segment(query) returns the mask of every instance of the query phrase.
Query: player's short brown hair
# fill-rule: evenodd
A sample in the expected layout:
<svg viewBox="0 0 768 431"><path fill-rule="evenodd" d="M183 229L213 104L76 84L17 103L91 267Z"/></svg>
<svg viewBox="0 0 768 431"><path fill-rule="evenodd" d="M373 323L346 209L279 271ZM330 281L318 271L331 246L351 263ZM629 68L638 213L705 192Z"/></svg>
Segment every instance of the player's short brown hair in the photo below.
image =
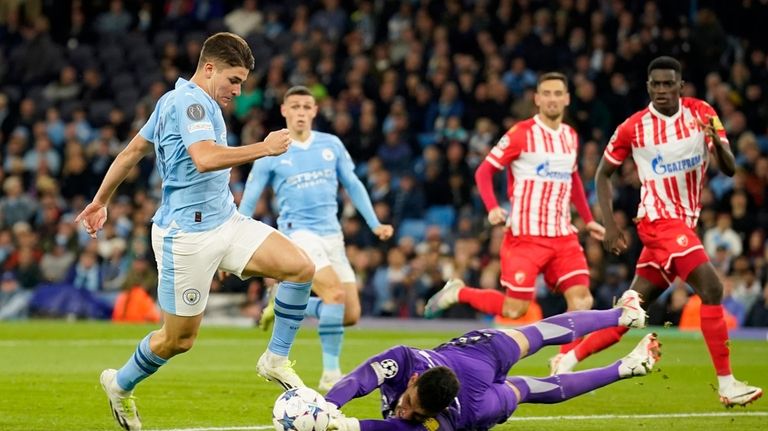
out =
<svg viewBox="0 0 768 431"><path fill-rule="evenodd" d="M243 67L251 71L255 66L255 60L250 48L244 39L234 33L224 32L219 32L209 37L204 43L202 48L198 65L198 69L202 67L206 62L221 63L225 64L230 67Z"/></svg>
<svg viewBox="0 0 768 431"><path fill-rule="evenodd" d="M539 76L537 83L537 89L543 82L553 80L557 80L562 81L567 90L568 87L568 82L567 78L563 73L557 72L548 72Z"/></svg>
<svg viewBox="0 0 768 431"><path fill-rule="evenodd" d="M301 85L297 85L290 88L286 91L283 97L283 104L289 96L298 95L313 96L313 95L310 89L306 87Z"/></svg>

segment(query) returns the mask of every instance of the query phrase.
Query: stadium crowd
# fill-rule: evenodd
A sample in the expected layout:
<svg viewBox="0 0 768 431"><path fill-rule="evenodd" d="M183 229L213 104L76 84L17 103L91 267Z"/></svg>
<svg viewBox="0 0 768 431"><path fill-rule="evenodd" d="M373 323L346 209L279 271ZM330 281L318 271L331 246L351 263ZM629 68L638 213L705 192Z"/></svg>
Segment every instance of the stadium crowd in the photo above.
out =
<svg viewBox="0 0 768 431"><path fill-rule="evenodd" d="M616 126L647 102L645 66L655 55L671 55L684 62L685 94L705 99L720 113L739 165L733 178L712 174L703 193L700 235L726 286L726 307L737 326L768 326L768 85L768 39L759 34L768 12L764 2L741 2L737 8L714 1L564 0L450 0L444 1L328 0L310 2L250 0L81 1L7 0L0 3L0 180L4 191L0 200L0 319L25 316L34 291L44 285L64 285L114 302L120 292L154 292L157 277L147 229L161 194L151 155L120 187L104 232L94 241L72 219L88 202L116 154L145 122L155 103L179 75L192 76L204 37L219 30L243 35L256 55L256 66L235 103L225 110L230 145L246 145L285 125L279 109L283 92L293 85L308 85L320 105L316 128L339 136L356 162L358 174L365 181L379 218L396 226L395 239L381 246L355 213L348 198L340 196L340 211L351 263L357 273L364 315L407 317L422 315L424 301L453 276L483 288L499 289L499 248L503 234L502 227L490 228L473 180L473 171L505 130L534 113L533 96L538 73L556 70L568 74L572 100L565 120L580 132L580 170L590 203L595 204L594 177L601 154ZM589 265L596 308L607 308L628 286L641 245L633 232L629 253L614 257L586 235L582 238ZM631 233L641 187L632 164L626 162L617 181L616 218ZM652 308L651 321L678 323L691 293L677 283ZM247 292L250 304L244 311L257 317L267 280L244 282L232 277L213 281L213 291ZM564 304L541 287L538 300L546 316L564 310ZM253 216L273 225L276 218L270 196L264 196ZM246 168L232 170L231 187L237 201L242 194ZM448 316L474 317L468 309L456 308ZM505 196L506 185L500 177L496 195Z"/></svg>

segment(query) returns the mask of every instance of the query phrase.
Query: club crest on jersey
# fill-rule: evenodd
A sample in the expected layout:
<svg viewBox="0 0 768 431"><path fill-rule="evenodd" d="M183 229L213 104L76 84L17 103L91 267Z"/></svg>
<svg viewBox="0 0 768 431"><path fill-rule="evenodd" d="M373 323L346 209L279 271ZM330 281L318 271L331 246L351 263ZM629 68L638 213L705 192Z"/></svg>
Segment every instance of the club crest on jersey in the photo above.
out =
<svg viewBox="0 0 768 431"><path fill-rule="evenodd" d="M681 246L682 247L684 247L688 245L688 240L687 236L683 234L684 235L679 235L676 240L677 244Z"/></svg>
<svg viewBox="0 0 768 431"><path fill-rule="evenodd" d="M196 289L190 288L183 291L182 296L183 301L188 305L192 306L198 303L201 297L200 292Z"/></svg>
<svg viewBox="0 0 768 431"><path fill-rule="evenodd" d="M510 142L509 138L507 134L505 134L505 135L501 137L497 144L498 148L502 149L503 150L509 147Z"/></svg>
<svg viewBox="0 0 768 431"><path fill-rule="evenodd" d="M333 161L335 157L335 156L331 150L326 148L322 152L322 156L324 160L329 161Z"/></svg>
<svg viewBox="0 0 768 431"><path fill-rule="evenodd" d="M515 281L518 285L522 284L525 280L526 276L525 272L521 271L517 271L514 276Z"/></svg>
<svg viewBox="0 0 768 431"><path fill-rule="evenodd" d="M651 163L652 171L658 175L665 175L692 170L701 164L703 159L700 153L691 157L674 161L669 163L666 163L660 151L654 158Z"/></svg>

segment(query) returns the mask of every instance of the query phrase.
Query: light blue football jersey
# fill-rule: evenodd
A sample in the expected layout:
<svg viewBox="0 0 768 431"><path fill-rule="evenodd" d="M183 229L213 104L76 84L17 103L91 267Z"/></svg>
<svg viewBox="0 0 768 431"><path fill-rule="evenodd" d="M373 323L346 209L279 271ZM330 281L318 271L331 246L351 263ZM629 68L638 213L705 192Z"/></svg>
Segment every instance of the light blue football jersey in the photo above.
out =
<svg viewBox="0 0 768 431"><path fill-rule="evenodd" d="M179 78L173 89L161 97L149 119L139 132L142 137L154 144L158 172L162 180L162 201L152 221L161 228L166 228L174 222L184 231L193 232L207 231L218 227L231 217L236 210L233 197L229 189L230 169L199 173L187 149L194 143L206 140L215 141L217 145L227 146L226 127L219 105L195 83Z"/></svg>
<svg viewBox="0 0 768 431"><path fill-rule="evenodd" d="M271 185L276 194L278 205L278 230L289 234L297 230L308 230L319 235L330 235L342 232L338 219L338 188L340 182L347 191L355 206L372 229L380 225L373 210L367 191L354 172L354 163L339 138L334 135L320 132L312 131L309 140L304 143L293 141L286 153L275 157L265 157L255 161L247 181L239 211L250 217L265 186Z"/></svg>

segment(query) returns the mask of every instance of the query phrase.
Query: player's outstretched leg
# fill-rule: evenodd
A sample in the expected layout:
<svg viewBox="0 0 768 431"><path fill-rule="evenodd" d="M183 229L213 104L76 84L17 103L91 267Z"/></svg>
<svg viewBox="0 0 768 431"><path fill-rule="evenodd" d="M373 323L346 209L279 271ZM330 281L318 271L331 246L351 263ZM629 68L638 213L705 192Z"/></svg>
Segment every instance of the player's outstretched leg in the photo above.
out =
<svg viewBox="0 0 768 431"><path fill-rule="evenodd" d="M275 322L272 335L266 352L259 358L257 366L258 373L267 380L276 382L286 389L305 386L303 382L294 370L288 358L290 350L304 317L304 313L309 296L311 281L303 282L295 282L283 281L277 288L275 299Z"/></svg>
<svg viewBox="0 0 768 431"><path fill-rule="evenodd" d="M661 353L659 344L655 334L647 334L640 342L626 357L608 366L579 372L556 375L542 378L524 377L508 377L507 381L519 390L521 396L520 403L558 403L615 382L621 379L645 375L651 372L653 365L659 360Z"/></svg>
<svg viewBox="0 0 768 431"><path fill-rule="evenodd" d="M640 300L637 292L629 290L622 295L615 308L608 310L599 310L577 311L549 317L531 325L527 325L517 329L525 335L529 342L528 356L530 356L546 345L559 345L568 343L579 337L601 329L617 326L622 326L634 328L645 328L645 312L640 306Z"/></svg>
<svg viewBox="0 0 768 431"><path fill-rule="evenodd" d="M550 374L552 375L570 372L581 360L618 342L630 327L644 327L646 316L640 307L641 298L635 290L628 290L622 296L615 306L627 309L619 326L603 329L590 334L571 350L563 354L556 355L550 362Z"/></svg>

